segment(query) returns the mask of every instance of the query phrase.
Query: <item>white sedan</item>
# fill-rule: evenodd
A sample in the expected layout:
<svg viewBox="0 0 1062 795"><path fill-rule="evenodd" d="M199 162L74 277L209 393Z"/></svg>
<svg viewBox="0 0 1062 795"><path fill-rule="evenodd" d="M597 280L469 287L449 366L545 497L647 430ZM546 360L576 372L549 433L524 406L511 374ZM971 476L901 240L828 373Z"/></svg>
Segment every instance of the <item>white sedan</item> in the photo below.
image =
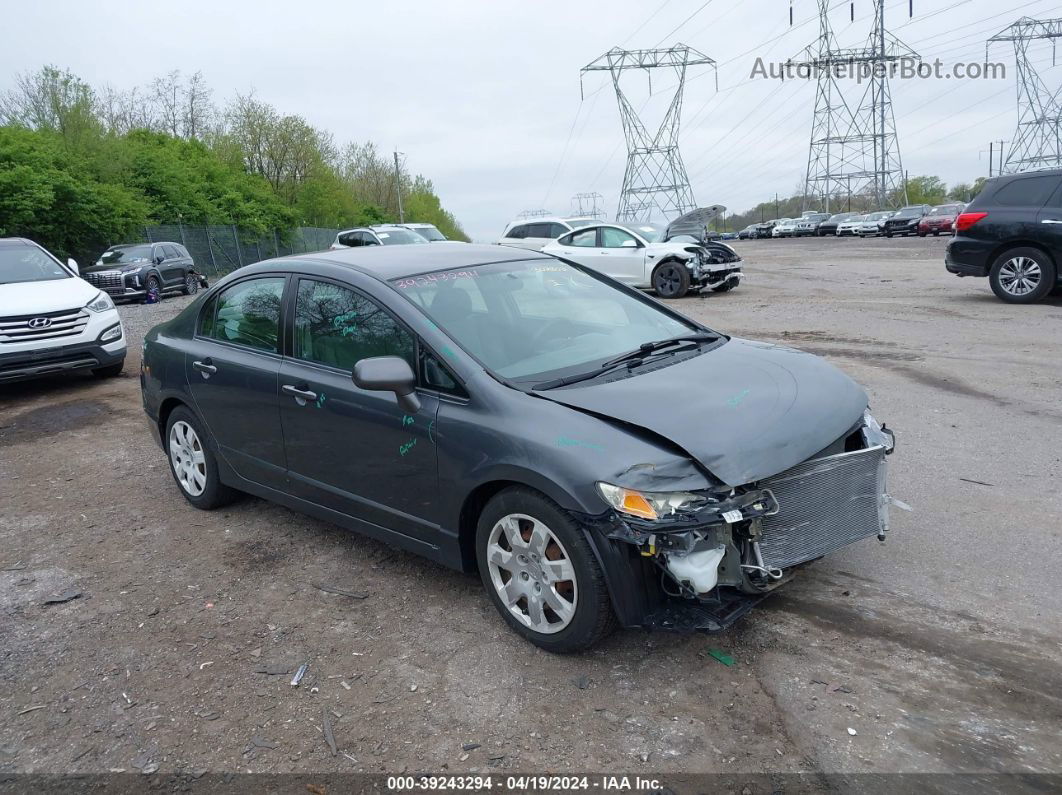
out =
<svg viewBox="0 0 1062 795"><path fill-rule="evenodd" d="M681 234L665 239L665 231L651 224L598 224L573 231L546 245L542 251L586 266L633 287L654 290L661 298L679 298L692 289L708 288L718 292L725 292L738 285L741 278L741 259L732 248L718 241L699 241L693 235Z"/></svg>
<svg viewBox="0 0 1062 795"><path fill-rule="evenodd" d="M866 215L855 215L845 220L841 221L838 225L836 232L836 236L856 235L859 234L859 230L866 219Z"/></svg>

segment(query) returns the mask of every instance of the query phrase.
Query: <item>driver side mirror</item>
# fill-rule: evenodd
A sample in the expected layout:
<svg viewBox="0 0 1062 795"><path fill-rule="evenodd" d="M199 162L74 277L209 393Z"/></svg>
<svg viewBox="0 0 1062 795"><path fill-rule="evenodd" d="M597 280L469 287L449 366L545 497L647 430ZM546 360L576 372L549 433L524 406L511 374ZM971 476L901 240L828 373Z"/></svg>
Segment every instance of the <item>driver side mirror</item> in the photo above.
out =
<svg viewBox="0 0 1062 795"><path fill-rule="evenodd" d="M78 263L72 258L67 258L67 266L76 274L80 274Z"/></svg>
<svg viewBox="0 0 1062 795"><path fill-rule="evenodd" d="M365 358L356 363L353 371L352 380L357 387L371 391L390 391L396 395L399 406L404 410L411 413L418 411L420 407L420 401L415 393L416 383L416 376L406 360L395 356Z"/></svg>

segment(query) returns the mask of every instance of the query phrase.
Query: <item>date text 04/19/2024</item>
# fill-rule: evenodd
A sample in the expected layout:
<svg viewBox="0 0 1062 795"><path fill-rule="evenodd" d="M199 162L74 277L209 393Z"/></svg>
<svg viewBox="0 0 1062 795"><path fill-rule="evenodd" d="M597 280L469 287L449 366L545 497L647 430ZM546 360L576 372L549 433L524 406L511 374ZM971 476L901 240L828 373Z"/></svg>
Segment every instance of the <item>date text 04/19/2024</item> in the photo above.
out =
<svg viewBox="0 0 1062 795"><path fill-rule="evenodd" d="M386 789L393 792L442 791L491 791L496 789L503 792L565 792L588 791L615 792L633 791L651 792L660 790L662 785L657 779L639 776L612 775L584 776L517 775L497 776L487 775L414 776L387 776Z"/></svg>

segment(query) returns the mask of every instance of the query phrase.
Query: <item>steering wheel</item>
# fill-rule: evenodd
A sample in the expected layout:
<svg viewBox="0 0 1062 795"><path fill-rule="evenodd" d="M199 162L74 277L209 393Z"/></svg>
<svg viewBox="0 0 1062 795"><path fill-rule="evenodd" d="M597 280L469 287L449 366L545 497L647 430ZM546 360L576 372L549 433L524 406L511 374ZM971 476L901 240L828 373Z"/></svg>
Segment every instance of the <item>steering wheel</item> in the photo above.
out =
<svg viewBox="0 0 1062 795"><path fill-rule="evenodd" d="M540 344L548 339L557 338L569 338L573 337L576 330L575 324L569 319L564 317L560 317L549 320L546 324L542 326L531 336L529 344L533 350L537 350Z"/></svg>

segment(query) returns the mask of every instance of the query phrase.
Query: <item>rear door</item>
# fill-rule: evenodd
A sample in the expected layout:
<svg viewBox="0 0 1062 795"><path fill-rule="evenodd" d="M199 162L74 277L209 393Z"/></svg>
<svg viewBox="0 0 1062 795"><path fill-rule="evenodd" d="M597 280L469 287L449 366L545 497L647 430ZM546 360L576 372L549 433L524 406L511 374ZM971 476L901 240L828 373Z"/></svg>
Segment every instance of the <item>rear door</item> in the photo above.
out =
<svg viewBox="0 0 1062 795"><path fill-rule="evenodd" d="M399 407L394 393L362 390L352 382L352 369L358 360L379 356L400 356L417 370L417 341L414 335L375 300L351 285L316 277L296 276L290 307L291 358L285 359L280 368L280 409L291 488L299 497L381 527L431 543L436 542L437 462L432 433L439 402L434 394L417 392L422 407L412 414Z"/></svg>
<svg viewBox="0 0 1062 795"><path fill-rule="evenodd" d="M283 299L287 276L270 274L240 280L214 296L204 305L198 320L197 332L186 355L186 375L197 413L203 419L220 448L220 454L239 475L253 482L275 488L283 488L285 480L285 461L278 400L278 379L282 360L280 338Z"/></svg>
<svg viewBox="0 0 1062 795"><path fill-rule="evenodd" d="M1062 218L1062 213L1046 206L1053 198L1062 183L1062 177L1050 174L1038 174L1034 172L1002 182L985 201L978 200L976 209L988 211L988 216L970 228L966 234L980 238L1004 242L1011 240L1035 240L1049 246L1048 241L1057 239L1051 229L1057 225L1049 222Z"/></svg>
<svg viewBox="0 0 1062 795"><path fill-rule="evenodd" d="M1057 277L1062 279L1062 177L1057 177L1060 183L1038 214L1038 240L1047 248L1058 268Z"/></svg>
<svg viewBox="0 0 1062 795"><path fill-rule="evenodd" d="M175 286L183 284L184 280L185 265L183 257L175 245L167 243L162 246L166 254L166 260L164 264L163 276L168 286Z"/></svg>

